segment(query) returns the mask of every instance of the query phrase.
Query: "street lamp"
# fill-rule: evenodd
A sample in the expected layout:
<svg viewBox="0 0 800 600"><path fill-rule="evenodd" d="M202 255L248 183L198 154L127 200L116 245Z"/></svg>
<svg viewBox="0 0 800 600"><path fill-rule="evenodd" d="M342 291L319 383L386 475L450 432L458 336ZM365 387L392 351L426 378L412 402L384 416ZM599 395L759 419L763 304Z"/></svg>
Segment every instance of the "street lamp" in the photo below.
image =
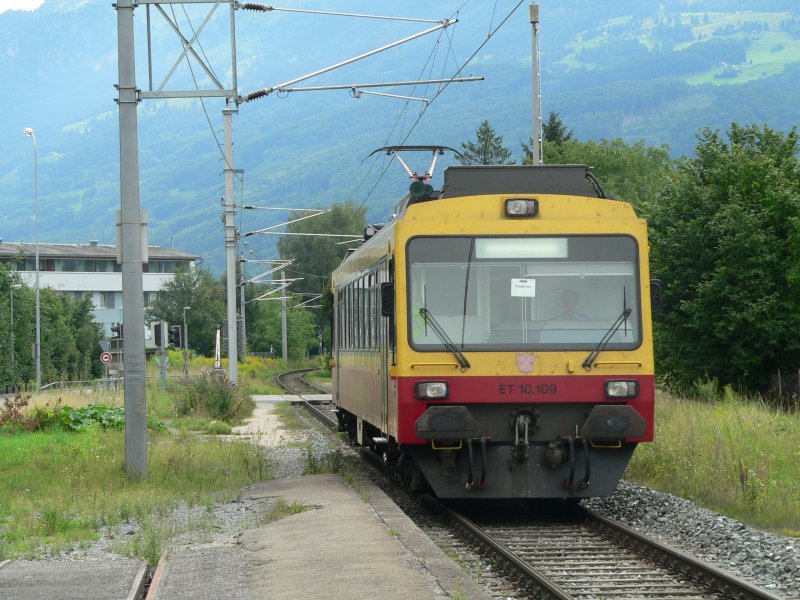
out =
<svg viewBox="0 0 800 600"><path fill-rule="evenodd" d="M188 330L186 320L186 311L192 308L189 306L183 306L183 342L184 346L183 353L183 360L184 378L188 380Z"/></svg>
<svg viewBox="0 0 800 600"><path fill-rule="evenodd" d="M16 378L15 369L15 350L14 327L14 290L22 288L22 284L10 284L10 330L11 352L11 365L12 387L15 383Z"/></svg>
<svg viewBox="0 0 800 600"><path fill-rule="evenodd" d="M23 130L24 134L32 138L34 147L34 185L35 207L35 318L35 344L36 386L37 391L41 388L41 360L40 356L41 344L40 303L39 260L39 251L38 232L39 226L38 193L38 148L35 134L32 128L28 127Z"/></svg>

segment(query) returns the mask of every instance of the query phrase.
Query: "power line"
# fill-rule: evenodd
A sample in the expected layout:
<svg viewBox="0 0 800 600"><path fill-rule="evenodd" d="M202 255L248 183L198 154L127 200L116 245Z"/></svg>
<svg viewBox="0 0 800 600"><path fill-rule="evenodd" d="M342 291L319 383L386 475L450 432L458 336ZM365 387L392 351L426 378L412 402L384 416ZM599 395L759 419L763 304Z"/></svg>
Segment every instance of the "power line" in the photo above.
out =
<svg viewBox="0 0 800 600"><path fill-rule="evenodd" d="M455 79L471 62L480 51L510 18L522 4L524 0L519 0L519 2L513 7L502 21L497 26L494 30L490 31L486 38L476 49L465 62L456 72L451 79ZM420 121L431 105L446 89L449 85L449 81L439 89L429 101L422 106L418 117L408 132L402 140L401 145L406 142L416 128ZM357 211L361 210L381 180L388 169L388 164L382 171L378 179L369 191L365 198L358 207Z"/></svg>

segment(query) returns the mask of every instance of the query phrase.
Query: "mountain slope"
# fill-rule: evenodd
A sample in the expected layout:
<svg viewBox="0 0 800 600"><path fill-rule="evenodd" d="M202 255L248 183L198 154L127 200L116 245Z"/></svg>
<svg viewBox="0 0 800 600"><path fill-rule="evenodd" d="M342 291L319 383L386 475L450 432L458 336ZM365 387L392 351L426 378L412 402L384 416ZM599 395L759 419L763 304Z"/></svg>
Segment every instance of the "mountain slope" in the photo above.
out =
<svg viewBox="0 0 800 600"><path fill-rule="evenodd" d="M450 85L421 113L425 104L366 95L354 100L346 90L275 94L241 105L234 121L235 167L244 170L243 183L237 181L237 202L263 206L318 207L342 200L364 204L370 221L383 221L409 182L401 169L382 154L363 160L373 149L390 144L442 144L458 148L486 118L517 156L531 129L531 33L525 4L488 40L488 36L516 5L512 0L483 3L472 1L458 13L458 25L295 86L347 84L449 77L475 53L460 75L482 75L486 81ZM666 7L660 2L566 0L541 6L541 51L544 112L556 110L579 139L615 138L669 145L676 156L692 152L696 132L703 126L726 128L731 121L764 123L785 131L796 124L800 100L795 83L800 72L800 20L793 0L763 0L757 12L739 12L733 0L679 0ZM4 212L0 236L8 241L33 239L31 141L21 134L24 126L35 128L39 147L40 239L48 241L114 241L114 212L119 208L118 119L116 109L116 13L107 3L99 0L49 0L33 13L0 13L0 74L5 86L0 101L0 205ZM144 100L138 108L142 207L149 211L150 242L200 253L214 270L223 265L221 132L223 100ZM428 28L431 24L315 16L284 12L257 13L236 11L237 61L240 94L284 82ZM223 9L209 21L198 48L210 59L219 78L227 84L230 78L227 12ZM399 8L389 2L347 2L347 11L443 18L452 14L463 2L425 3L411 0ZM159 86L181 49L153 8L154 85ZM137 80L143 89L148 88L143 6L136 9ZM244 233L285 219L285 213L246 211L239 224ZM193 71L180 61L172 84L188 88L205 78L195 63ZM274 253L274 236L249 237L247 252L266 258ZM402 95L435 98L439 86L379 90ZM196 31L208 8L186 7ZM421 171L429 166L430 156L409 156L412 167ZM184 7L173 5L174 18L185 25ZM345 3L326 2L323 10L343 9ZM297 1L286 5L313 8Z"/></svg>

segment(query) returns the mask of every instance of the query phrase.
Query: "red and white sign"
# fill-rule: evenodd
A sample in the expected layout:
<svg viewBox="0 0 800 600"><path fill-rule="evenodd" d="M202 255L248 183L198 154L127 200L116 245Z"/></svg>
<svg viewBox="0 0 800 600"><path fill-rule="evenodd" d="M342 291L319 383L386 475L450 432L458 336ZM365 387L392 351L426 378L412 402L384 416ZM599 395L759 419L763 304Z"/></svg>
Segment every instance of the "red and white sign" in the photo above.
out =
<svg viewBox="0 0 800 600"><path fill-rule="evenodd" d="M104 364L108 364L112 361L112 357L111 353L107 352L103 352L100 356L100 362Z"/></svg>

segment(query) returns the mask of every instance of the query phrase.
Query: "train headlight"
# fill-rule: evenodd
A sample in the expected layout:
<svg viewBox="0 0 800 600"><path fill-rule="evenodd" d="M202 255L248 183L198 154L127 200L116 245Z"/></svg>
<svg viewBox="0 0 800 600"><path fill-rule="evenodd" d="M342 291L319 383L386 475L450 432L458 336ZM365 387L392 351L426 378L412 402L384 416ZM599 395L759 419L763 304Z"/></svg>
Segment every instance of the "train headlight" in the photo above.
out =
<svg viewBox="0 0 800 600"><path fill-rule="evenodd" d="M525 217L534 217L538 216L539 210L538 200L532 199L513 198L505 200L505 216L514 218Z"/></svg>
<svg viewBox="0 0 800 600"><path fill-rule="evenodd" d="M616 380L614 381L607 381L605 385L605 393L607 398L634 398L639 396L639 385L638 381L626 381Z"/></svg>
<svg viewBox="0 0 800 600"><path fill-rule="evenodd" d="M415 398L420 399L447 399L449 391L447 382L435 381L431 382L419 382L415 385L414 392Z"/></svg>

